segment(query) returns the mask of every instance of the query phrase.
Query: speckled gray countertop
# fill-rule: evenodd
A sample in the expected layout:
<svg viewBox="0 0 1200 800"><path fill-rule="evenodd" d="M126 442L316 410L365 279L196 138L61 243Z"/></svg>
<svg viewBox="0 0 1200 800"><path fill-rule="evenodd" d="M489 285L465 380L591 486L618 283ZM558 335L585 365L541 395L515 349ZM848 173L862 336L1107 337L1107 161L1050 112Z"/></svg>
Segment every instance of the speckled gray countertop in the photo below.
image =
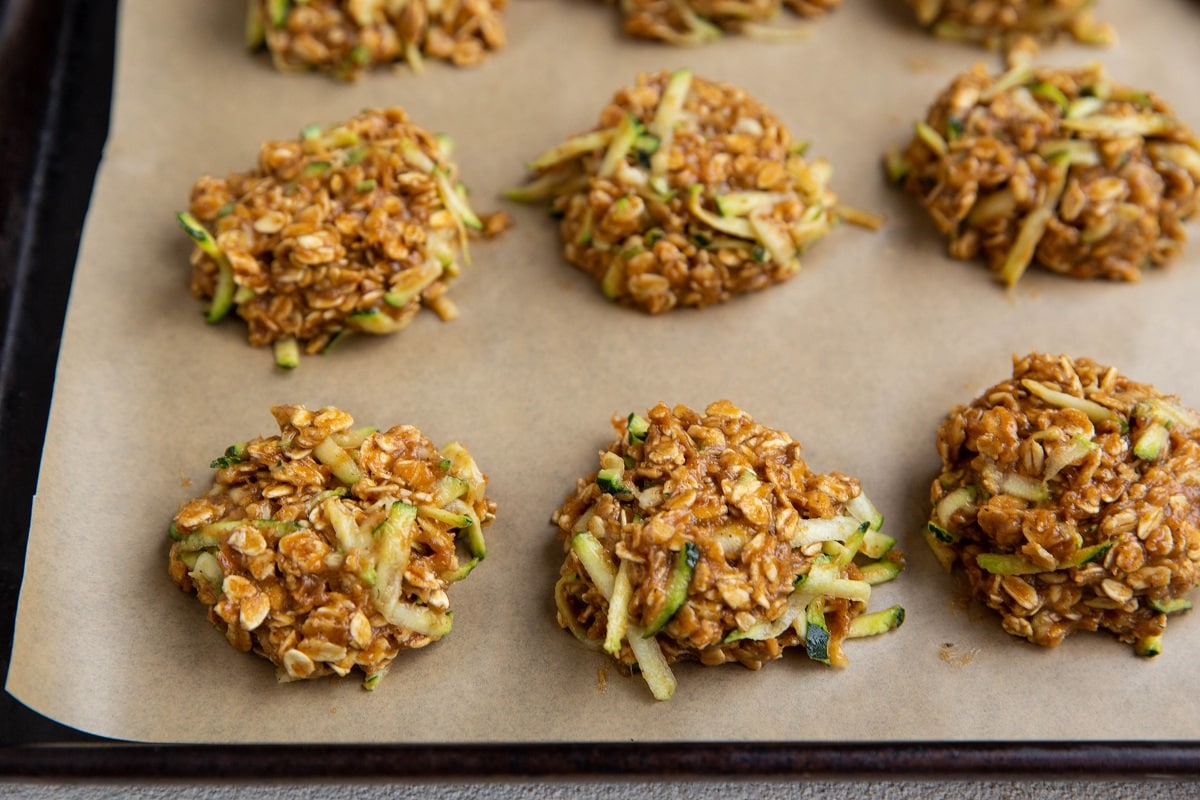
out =
<svg viewBox="0 0 1200 800"><path fill-rule="evenodd" d="M1086 797L1113 800L1158 800L1200 797L1200 782L1163 780L1081 781L907 781L824 781L740 782L714 781L685 783L588 781L500 783L345 784L197 786L184 784L149 785L32 783L0 784L0 795L11 800L92 800L99 798L129 800L157 800L184 797L199 800L265 800L269 798L294 798L301 800L336 798L407 800L467 800L474 797L495 800L655 800L685 796L692 800L732 800L770 798L797 800L868 797L901 800L981 800L995 798L1044 798L1055 800Z"/></svg>

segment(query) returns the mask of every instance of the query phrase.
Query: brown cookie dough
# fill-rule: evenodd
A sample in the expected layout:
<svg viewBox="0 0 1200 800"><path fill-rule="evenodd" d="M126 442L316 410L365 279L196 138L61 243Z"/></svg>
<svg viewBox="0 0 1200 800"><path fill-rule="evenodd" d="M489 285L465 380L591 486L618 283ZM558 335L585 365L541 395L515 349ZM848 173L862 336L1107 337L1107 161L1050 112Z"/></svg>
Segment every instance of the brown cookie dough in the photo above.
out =
<svg viewBox="0 0 1200 800"><path fill-rule="evenodd" d="M452 443L439 450L413 426L398 426L382 432L354 427L351 416L332 406L313 412L301 406L276 406L272 410L281 434L234 445L212 463L215 484L207 493L183 504L170 525L169 575L175 583L208 606L208 618L237 650L257 652L275 664L280 682L347 674L356 667L365 674L364 688L373 689L401 650L423 647L450 633L453 615L447 591L453 583L467 576L486 553L481 529L494 518L495 504L484 496L487 481L463 445Z"/></svg>
<svg viewBox="0 0 1200 800"><path fill-rule="evenodd" d="M925 538L945 568L962 567L973 596L1001 615L1004 630L1042 646L1055 646L1076 630L1107 630L1145 656L1158 655L1168 615L1192 607L1185 597L1200 579L1200 415L1147 384L1139 383L1089 359L1034 354L1014 359L1012 378L993 386L969 404L953 409L940 426L936 440L943 467L930 492L933 509Z"/></svg>
<svg viewBox="0 0 1200 800"><path fill-rule="evenodd" d="M181 226L196 242L191 257L193 294L211 299L206 318L212 324L234 310L247 324L251 345L274 345L279 367L295 367L301 349L310 354L321 352L343 331L386 335L403 329L423 305L431 308L444 320L458 315L445 290L467 260L467 231L497 234L508 222L503 214L480 218L470 209L461 190L448 137L433 134L412 123L401 108L368 110L344 123L326 128L309 124L296 140L268 141L260 146L256 168L222 178L203 176L191 190L190 211L179 214Z"/></svg>
<svg viewBox="0 0 1200 800"><path fill-rule="evenodd" d="M884 521L854 478L839 473L813 474L801 456L800 446L785 433L761 425L728 401L719 401L700 414L684 406L657 405L644 417L613 418L617 437L601 455L599 472L578 481L576 489L552 517L563 535L566 555L555 590L559 623L587 645L607 650L625 672L638 668L658 700L670 699L676 683L668 664L689 659L711 666L734 660L752 669L781 656L785 647L803 646L809 658L839 667L845 665L844 640L887 632L903 622L901 606L866 614L872 586L895 578L904 565L891 537L878 531Z"/></svg>
<svg viewBox="0 0 1200 800"><path fill-rule="evenodd" d="M694 45L716 40L727 31L763 39L785 38L804 34L804 28L770 25L784 8L804 18L816 17L839 6L842 0L618 0L623 30L629 36L658 40L677 45Z"/></svg>
<svg viewBox="0 0 1200 800"><path fill-rule="evenodd" d="M1067 34L1083 44L1110 45L1116 42L1115 32L1109 25L1096 22L1092 14L1093 0L907 0L919 23L941 38L970 41L998 49L1007 49L1015 46L1036 49L1036 42L1049 41Z"/></svg>
<svg viewBox="0 0 1200 800"><path fill-rule="evenodd" d="M825 159L807 160L778 117L739 88L694 76L689 69L640 75L635 86L620 89L601 113L598 126L541 154L527 165L537 176L531 183L507 193L509 198L526 201L551 200L553 213L559 216L564 258L596 278L608 299L656 314L680 306L702 307L787 280L800 269L800 255L842 219L874 227L878 218L840 205L828 185L832 169Z"/></svg>
<svg viewBox="0 0 1200 800"><path fill-rule="evenodd" d="M901 150L893 150L886 159L889 176L918 198L937 226L949 239L949 254L958 259L982 258L1005 285L1013 285L1033 261L1068 277L1136 281L1145 268L1163 265L1178 254L1186 238L1182 223L1195 213L1200 195L1200 145L1195 134L1157 95L1114 82L1099 65L1068 69L1021 65L995 77L980 65L956 78L932 105L924 121L916 123L914 138Z"/></svg>
<svg viewBox="0 0 1200 800"><path fill-rule="evenodd" d="M501 16L508 0L249 0L245 42L251 51L266 46L276 67L283 71L319 70L350 81L376 65L406 64L418 73L427 57L462 66L478 65L491 51L504 47L506 38Z"/></svg>

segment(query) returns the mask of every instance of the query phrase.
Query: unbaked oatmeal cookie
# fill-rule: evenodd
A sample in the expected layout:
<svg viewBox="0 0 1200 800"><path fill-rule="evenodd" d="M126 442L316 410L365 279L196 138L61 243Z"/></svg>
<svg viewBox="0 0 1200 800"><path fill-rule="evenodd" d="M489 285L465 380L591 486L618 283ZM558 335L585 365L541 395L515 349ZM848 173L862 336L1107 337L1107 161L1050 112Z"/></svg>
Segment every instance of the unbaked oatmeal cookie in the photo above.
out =
<svg viewBox="0 0 1200 800"><path fill-rule="evenodd" d="M1096 0L907 0L919 23L941 38L969 41L999 49L1036 49L1036 42L1047 42L1066 34L1082 44L1111 45L1117 40L1111 25L1095 21L1092 10Z"/></svg>
<svg viewBox="0 0 1200 800"><path fill-rule="evenodd" d="M1034 354L1014 359L1012 377L986 390L971 403L953 409L939 427L936 441L943 468L931 487L932 514L924 536L945 569L963 569L973 596L999 614L1005 631L1043 646L1055 646L1076 630L1107 630L1145 657L1159 654L1168 616L1192 607L1186 596L1200 580L1200 416L1178 399L1089 359Z"/></svg>
<svg viewBox="0 0 1200 800"><path fill-rule="evenodd" d="M251 51L266 47L276 67L283 71L320 70L346 80L356 79L375 65L406 65L418 73L428 57L461 66L475 66L491 52L505 46L506 36L501 17L508 0L248 0L245 42Z"/></svg>
<svg viewBox="0 0 1200 800"><path fill-rule="evenodd" d="M506 194L511 200L552 202L552 213L559 217L564 257L597 280L606 298L656 314L681 306L703 307L787 280L799 271L801 254L843 220L877 228L879 218L840 204L828 185L832 170L826 159L805 159L805 144L796 142L777 116L740 88L694 76L690 69L639 75L636 85L619 90L601 113L598 126L542 153L526 166L537 175L531 182Z"/></svg>
<svg viewBox="0 0 1200 800"><path fill-rule="evenodd" d="M555 593L559 623L586 645L609 652L624 672L639 670L657 699L670 699L676 684L669 664L687 659L714 666L734 660L753 670L781 656L785 647L802 647L810 659L840 667L846 665L844 641L883 633L900 626L905 614L900 605L867 613L873 586L895 579L905 563L892 538L880 531L884 519L853 478L840 473L814 474L800 455L800 446L785 433L763 426L729 401L709 404L702 415L684 406L657 405L646 414L613 418L617 437L599 457L599 471L581 480L552 518L563 536L565 555Z"/></svg>
<svg viewBox="0 0 1200 800"><path fill-rule="evenodd" d="M297 404L271 408L281 434L234 444L212 463L215 483L207 493L183 504L170 523L169 576L208 607L208 619L237 650L256 652L275 664L280 682L348 674L357 667L365 675L363 687L373 690L401 650L423 647L450 633L453 618L447 589L468 575L486 554L482 528L494 520L495 504L485 496L487 480L465 447L455 442L438 449L414 427L403 424L385 431L355 427L351 415L330 406L313 412Z"/></svg>
<svg viewBox="0 0 1200 800"><path fill-rule="evenodd" d="M817 17L839 6L842 0L616 0L622 20L622 30L630 36L657 40L677 45L695 45L719 39L726 31L765 40L797 38L806 34L806 28L772 24L784 9L805 18Z"/></svg>
<svg viewBox="0 0 1200 800"><path fill-rule="evenodd" d="M505 214L478 217L468 205L448 137L434 134L414 124L400 107L368 110L339 125L307 125L296 140L266 141L259 149L257 167L222 178L205 175L191 189L190 210L177 215L181 226L193 239L191 292L210 300L205 319L214 324L233 311L246 322L251 345L273 345L279 367L296 367L301 352L321 353L342 333L393 334L408 325L421 307L429 307L445 321L457 317L457 310L445 291L468 261L468 233L496 234L508 224Z"/></svg>
<svg viewBox="0 0 1200 800"><path fill-rule="evenodd" d="M1195 213L1200 196L1200 140L1156 94L1116 83L1098 64L1080 68L1034 67L1021 63L1005 73L992 76L981 64L956 78L936 100L906 146L888 153L886 164L890 177L920 201L949 242L949 254L962 260L981 258L1005 285L1014 285L1032 262L1071 277L1136 281L1144 269L1163 265L1179 253L1187 236L1182 224Z"/></svg>

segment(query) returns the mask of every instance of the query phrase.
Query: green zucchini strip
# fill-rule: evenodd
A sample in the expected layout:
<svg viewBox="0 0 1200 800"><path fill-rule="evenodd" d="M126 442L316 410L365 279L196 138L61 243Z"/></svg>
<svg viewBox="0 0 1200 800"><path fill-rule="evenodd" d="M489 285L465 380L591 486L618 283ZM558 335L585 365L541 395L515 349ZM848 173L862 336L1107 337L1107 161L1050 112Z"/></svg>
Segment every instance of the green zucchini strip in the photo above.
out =
<svg viewBox="0 0 1200 800"><path fill-rule="evenodd" d="M348 431L333 434L331 437L337 445L344 448L355 449L359 448L366 439L371 435L377 432L377 428L368 426L364 426Z"/></svg>
<svg viewBox="0 0 1200 800"><path fill-rule="evenodd" d="M441 612L427 606L398 602L384 610L380 610L389 623L419 634L437 638L449 634L452 628L453 612Z"/></svg>
<svg viewBox="0 0 1200 800"><path fill-rule="evenodd" d="M533 203L584 189L590 180L584 173L553 171L547 172L523 186L507 189L502 193L505 198L518 202Z"/></svg>
<svg viewBox="0 0 1200 800"><path fill-rule="evenodd" d="M806 622L805 646L808 658L827 664L831 664L830 651L830 634L824 614L824 596L818 596L809 603L805 614Z"/></svg>
<svg viewBox="0 0 1200 800"><path fill-rule="evenodd" d="M1057 448L1052 454L1047 457L1044 466L1044 475L1043 480L1047 482L1056 476L1061 470L1079 463L1090 453L1100 447L1097 442L1080 434L1076 434L1069 445Z"/></svg>
<svg viewBox="0 0 1200 800"><path fill-rule="evenodd" d="M1153 635L1145 637L1136 641L1134 647L1135 653L1140 656L1147 657L1151 657L1159 655L1162 650L1162 634Z"/></svg>
<svg viewBox="0 0 1200 800"><path fill-rule="evenodd" d="M1000 488L1002 493L1015 496L1030 502L1041 502L1049 499L1050 495L1043 481L1016 473L1008 473L1002 478Z"/></svg>
<svg viewBox="0 0 1200 800"><path fill-rule="evenodd" d="M630 622L627 626L626 636L639 668L655 699L662 701L670 699L676 687L676 680L656 638L646 636L640 626ZM602 545L591 533L578 533L571 539L571 546L593 583L601 592L611 604L616 580L616 573Z"/></svg>
<svg viewBox="0 0 1200 800"><path fill-rule="evenodd" d="M606 623L606 636L603 648L610 654L620 653L622 640L626 637L629 623L629 608L632 595L632 584L629 574L631 561L622 558L614 580L614 589L610 600Z"/></svg>
<svg viewBox="0 0 1200 800"><path fill-rule="evenodd" d="M1050 571L1017 554L981 553L975 559L980 568L992 574L1003 575L1023 575L1040 573ZM1101 558L1112 546L1112 540L1080 549L1070 557L1057 563L1055 570L1062 570L1081 566Z"/></svg>
<svg viewBox="0 0 1200 800"><path fill-rule="evenodd" d="M938 156L945 156L948 152L948 145L945 139L940 133L923 121L919 121L915 123L914 129L916 136L931 150Z"/></svg>
<svg viewBox="0 0 1200 800"><path fill-rule="evenodd" d="M905 619L905 611L901 606L897 605L886 609L856 617L851 621L846 635L846 639L862 638L882 634L899 627Z"/></svg>
<svg viewBox="0 0 1200 800"><path fill-rule="evenodd" d="M868 522L871 530L876 531L880 530L884 521L884 517L865 494L861 493L848 501L845 506L846 510L849 515L860 522Z"/></svg>
<svg viewBox="0 0 1200 800"><path fill-rule="evenodd" d="M416 528L416 508L408 503L397 501L390 506L387 518L371 532L371 549L374 555L375 584L372 588L372 599L377 609L386 616L387 610L398 603L403 595L403 581L410 559L414 533Z"/></svg>
<svg viewBox="0 0 1200 800"><path fill-rule="evenodd" d="M612 566L608 556L599 541L590 532L583 532L575 535L571 541L571 546L584 569L606 600L611 600L614 588L616 571Z"/></svg>
<svg viewBox="0 0 1200 800"><path fill-rule="evenodd" d="M363 478L363 473L357 464L346 450L339 446L330 438L326 438L313 448L312 455L321 463L330 469L334 476L348 486L352 486Z"/></svg>
<svg viewBox="0 0 1200 800"><path fill-rule="evenodd" d="M461 184L451 184L447 172L440 168L435 170L434 175L437 184L444 204L465 226L473 230L479 231L483 229L483 223L470 207L461 190Z"/></svg>
<svg viewBox="0 0 1200 800"><path fill-rule="evenodd" d="M1115 135L1159 136L1174 131L1178 126L1177 120L1163 114L1142 114L1126 116L1115 116L1095 114L1082 118L1070 118L1061 120L1060 124L1062 128L1080 133L1104 133Z"/></svg>
<svg viewBox="0 0 1200 800"><path fill-rule="evenodd" d="M1169 429L1161 423L1153 422L1145 429L1134 444L1133 451L1138 458L1149 461L1157 459L1169 440Z"/></svg>
<svg viewBox="0 0 1200 800"><path fill-rule="evenodd" d="M1161 613L1168 614L1176 613L1193 608L1193 602L1185 598L1176 598L1169 600L1165 600L1151 599L1148 604L1155 610Z"/></svg>
<svg viewBox="0 0 1200 800"><path fill-rule="evenodd" d="M611 177L616 171L618 164L622 163L634 145L642 129L638 119L632 113L627 113L622 119L597 171L597 176L602 178Z"/></svg>
<svg viewBox="0 0 1200 800"><path fill-rule="evenodd" d="M1167 428L1180 425L1190 428L1200 426L1200 417L1194 411L1159 398L1147 398L1136 405L1132 415L1138 418L1149 419L1164 424Z"/></svg>
<svg viewBox="0 0 1200 800"><path fill-rule="evenodd" d="M858 530L863 523L851 516L838 516L832 518L824 519L820 518L799 520L790 542L793 547L801 547L818 542L833 541L843 541Z"/></svg>
<svg viewBox="0 0 1200 800"><path fill-rule="evenodd" d="M404 271L384 295L384 299L387 304L395 308L402 308L442 276L445 270L441 262L435 258L430 258L421 266Z"/></svg>
<svg viewBox="0 0 1200 800"><path fill-rule="evenodd" d="M338 543L340 552L346 553L356 550L369 551L372 544L370 534L361 530L352 513L345 508L337 496L331 496L326 498L321 507L334 530Z"/></svg>
<svg viewBox="0 0 1200 800"><path fill-rule="evenodd" d="M896 542L895 538L876 530L869 529L865 533L861 548L863 555L870 559L880 559L893 548Z"/></svg>
<svg viewBox="0 0 1200 800"><path fill-rule="evenodd" d="M294 337L289 336L277 340L272 344L275 363L280 369L293 369L298 366L300 358L300 350L298 342Z"/></svg>
<svg viewBox="0 0 1200 800"><path fill-rule="evenodd" d="M651 157L651 178L662 185L665 181L674 135L674 130L681 117L683 106L690 88L693 75L690 69L683 68L675 71L669 76L654 117L648 128L649 132L659 138L660 145ZM665 191L666 186L655 186L660 191Z"/></svg>
<svg viewBox="0 0 1200 800"><path fill-rule="evenodd" d="M1030 393L1052 406L1063 408L1072 408L1083 412L1094 424L1108 420L1120 421L1120 417L1117 412L1093 401L1077 397L1058 390L1053 389L1038 381L1030 379L1021 379L1021 385Z"/></svg>
<svg viewBox="0 0 1200 800"><path fill-rule="evenodd" d="M453 499L446 507L447 511L459 515L459 519L465 519L467 524L456 527L466 532L468 549L476 560L481 560L486 557L486 543L483 535L481 523L474 509L461 499Z"/></svg>
<svg viewBox="0 0 1200 800"><path fill-rule="evenodd" d="M900 564L890 561L875 561L859 567L861 579L867 583L873 586L888 582L896 578L902 570Z"/></svg>
<svg viewBox="0 0 1200 800"><path fill-rule="evenodd" d="M937 531L942 531L931 521L921 532L926 543L945 572L950 573L957 557L955 552Z"/></svg>
<svg viewBox="0 0 1200 800"><path fill-rule="evenodd" d="M687 204L688 210L699 220L714 229L738 238L755 240L756 236L750 222L747 218L738 216L730 217L719 216L702 207L701 198L704 188L701 184L693 184L689 189Z"/></svg>
<svg viewBox="0 0 1200 800"><path fill-rule="evenodd" d="M207 551L198 552L194 567L188 573L192 580L198 582L202 580L208 583L214 594L220 595L222 591L224 575L216 556Z"/></svg>
<svg viewBox="0 0 1200 800"><path fill-rule="evenodd" d="M687 599L687 593L694 570L700 555L699 548L692 542L685 542L684 546L677 552L668 578L665 593L666 597L662 611L647 625L645 636L654 636L667 624Z"/></svg>
<svg viewBox="0 0 1200 800"><path fill-rule="evenodd" d="M249 0L246 5L246 15L244 25L244 40L246 48L252 52L257 50L265 45L265 25L261 7L255 0Z"/></svg>
<svg viewBox="0 0 1200 800"><path fill-rule="evenodd" d="M218 322L226 316L234 305L233 300L236 288L232 268L227 258L207 229L189 212L179 212L176 216L181 227L205 253L217 263L218 271L213 297L204 317L209 324Z"/></svg>
<svg viewBox="0 0 1200 800"><path fill-rule="evenodd" d="M1014 286L1034 258L1038 244L1042 238L1064 192L1069 171L1067 154L1057 154L1051 158L1046 195L1042 203L1025 217L1021 224L1014 242L999 273L1000 280L1009 287Z"/></svg>
<svg viewBox="0 0 1200 800"><path fill-rule="evenodd" d="M529 171L540 171L577 158L608 146L617 133L617 127L592 132L571 138L553 147L539 155L525 165Z"/></svg>
<svg viewBox="0 0 1200 800"><path fill-rule="evenodd" d="M976 487L970 486L961 486L938 501L934 509L934 515L937 519L938 526L943 530L949 530L950 520L962 507L972 504L976 498Z"/></svg>

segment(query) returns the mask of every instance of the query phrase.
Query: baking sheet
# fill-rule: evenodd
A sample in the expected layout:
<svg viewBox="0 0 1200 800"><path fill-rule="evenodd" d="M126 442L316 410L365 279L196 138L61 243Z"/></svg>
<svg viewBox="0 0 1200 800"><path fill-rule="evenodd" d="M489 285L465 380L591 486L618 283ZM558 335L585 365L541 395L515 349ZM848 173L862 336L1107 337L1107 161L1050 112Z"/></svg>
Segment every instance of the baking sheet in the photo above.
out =
<svg viewBox="0 0 1200 800"><path fill-rule="evenodd" d="M35 506L7 690L32 709L99 736L155 742L513 742L518 741L1195 740L1198 736L1200 617L1173 618L1161 657L1145 662L1108 636L1079 634L1054 651L1009 638L990 613L965 607L917 536L936 463L932 437L942 413L1007 374L1010 354L1036 349L1092 356L1200 405L1200 325L1190 311L1200 284L1200 248L1136 285L1077 283L1032 270L1012 293L998 289L981 266L950 261L924 214L882 181L878 160L955 73L991 54L925 37L896 2L852 0L796 43L768 45L733 38L696 50L620 40L612 9L583 1L517 0L507 14L510 45L474 71L431 65L425 75L378 73L349 87L320 76L280 75L242 51L240 3L126 1L121 7L113 123L76 270ZM663 401L700 407L723 396L801 441L812 468L858 475L911 558L900 580L876 590L872 607L902 603L909 615L897 633L847 644L850 667L838 672L793 653L759 671L679 665L676 698L655 704L640 678L627 679L556 626L551 592L561 554L548 516L612 436L607 419ZM209 486L208 461L232 441L274 432L270 404L340 405L366 425L416 424L436 442L463 440L489 475L499 509L486 562L452 592L456 629L440 643L399 657L376 693L363 692L357 679L277 685L267 661L235 652L205 621L202 606L167 580L165 525L180 502ZM518 225L499 240L473 245L474 264L451 291L463 315L448 325L425 313L400 336L357 340L288 374L273 370L269 351L248 348L238 323L207 327L187 287L189 244L171 219L197 175L247 168L260 141L387 104L402 104L420 125L450 133L477 210L507 209ZM834 186L843 200L886 215L887 226L874 235L845 225L808 252L801 274L787 284L710 309L651 317L607 304L588 277L560 261L555 226L541 209L508 205L497 194L522 180L525 159L593 123L606 98L641 71L684 67L749 89L835 166ZM1185 0L1158 0L1153 17L1130 3L1101 3L1123 40L1111 51L1056 45L1041 60L1063 65L1101 59L1119 81L1158 90L1192 126L1200 125L1200 98L1192 85L1200 10Z"/></svg>

